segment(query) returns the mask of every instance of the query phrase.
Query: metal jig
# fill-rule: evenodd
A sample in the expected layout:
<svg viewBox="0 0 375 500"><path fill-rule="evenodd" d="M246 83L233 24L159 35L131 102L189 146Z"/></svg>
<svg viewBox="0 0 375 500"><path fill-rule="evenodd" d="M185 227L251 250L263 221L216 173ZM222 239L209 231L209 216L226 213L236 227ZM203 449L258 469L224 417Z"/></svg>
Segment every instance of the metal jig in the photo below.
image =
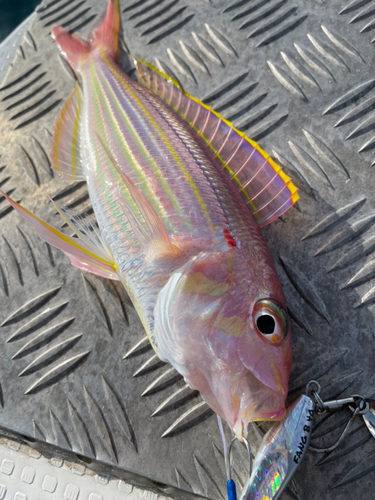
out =
<svg viewBox="0 0 375 500"><path fill-rule="evenodd" d="M243 436L239 439L246 445L249 458L249 477L241 494L241 500L251 500L260 497L277 500L296 471L308 449L317 453L326 453L334 450L341 444L351 427L356 417L361 415L373 436L375 437L375 400L367 398L357 394L345 398L323 401L320 395L321 387L317 381L311 380L306 387L306 395L301 396L287 408L287 414L284 420L276 423L264 437L260 447L257 452L254 463L254 471L252 471L252 458L250 444ZM313 414L323 415L339 411L346 408L350 410L351 414L339 437L333 445L325 448L319 448L309 445L310 438L313 427ZM218 422L223 444L227 484L227 500L237 500L236 486L232 478L232 450L233 444L237 438L233 437L229 444L227 445L220 416ZM267 475L271 470L279 480L277 488L273 481L267 481L266 477L274 476L271 474ZM283 457L280 463L279 457Z"/></svg>

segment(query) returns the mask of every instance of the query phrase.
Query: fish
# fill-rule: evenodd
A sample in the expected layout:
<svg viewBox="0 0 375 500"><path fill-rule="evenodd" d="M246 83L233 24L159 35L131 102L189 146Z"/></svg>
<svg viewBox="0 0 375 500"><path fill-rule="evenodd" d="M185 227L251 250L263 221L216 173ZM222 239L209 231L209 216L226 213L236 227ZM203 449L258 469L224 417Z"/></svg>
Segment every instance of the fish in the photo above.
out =
<svg viewBox="0 0 375 500"><path fill-rule="evenodd" d="M315 408L314 402L309 396L301 395L288 407L284 420L274 423L264 437L255 457L251 474L244 487L239 500L278 500L300 465L308 449L313 427Z"/></svg>
<svg viewBox="0 0 375 500"><path fill-rule="evenodd" d="M146 62L135 60L138 82L131 79L116 62L119 51L120 12L118 0L109 0L107 11L85 40L61 27L53 26L52 35L61 53L76 75L77 84L62 108L54 128L51 155L52 168L66 181L86 181L97 224L90 225L69 209L55 205L62 218L76 234L77 238L70 237L48 224L2 193L20 215L34 228L41 238L64 252L75 267L105 278L121 281L131 299L157 355L176 369L192 389L198 390L209 406L228 423L236 436L245 435L249 421L283 419L292 357L290 323L280 282L260 228L280 216L298 200L298 192L291 180L265 151L204 103L186 93L178 83Z"/></svg>

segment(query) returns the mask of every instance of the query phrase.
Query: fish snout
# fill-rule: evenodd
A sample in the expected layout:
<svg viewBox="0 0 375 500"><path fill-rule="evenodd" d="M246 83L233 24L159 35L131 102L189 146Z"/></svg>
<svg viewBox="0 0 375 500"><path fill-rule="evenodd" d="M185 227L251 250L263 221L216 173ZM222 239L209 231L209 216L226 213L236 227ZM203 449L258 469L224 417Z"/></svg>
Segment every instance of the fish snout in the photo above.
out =
<svg viewBox="0 0 375 500"><path fill-rule="evenodd" d="M268 420L277 421L283 419L285 416L286 411L285 406L285 395L279 393L274 391L268 391L267 396L259 405L258 410L258 420Z"/></svg>
<svg viewBox="0 0 375 500"><path fill-rule="evenodd" d="M291 352L292 352L291 337L289 333L280 344L272 346L266 343L257 335L253 332L249 331L239 337L237 348L238 355L243 365L248 371L249 377L255 377L265 390L269 390L271 395L274 392L280 394L284 400L288 391L288 382L292 359Z"/></svg>
<svg viewBox="0 0 375 500"><path fill-rule="evenodd" d="M262 383L252 373L247 373L241 385L242 396L239 410L234 428L234 432L243 425L245 429L247 424L252 421L277 421L285 418L285 403L286 395L278 390L274 390Z"/></svg>

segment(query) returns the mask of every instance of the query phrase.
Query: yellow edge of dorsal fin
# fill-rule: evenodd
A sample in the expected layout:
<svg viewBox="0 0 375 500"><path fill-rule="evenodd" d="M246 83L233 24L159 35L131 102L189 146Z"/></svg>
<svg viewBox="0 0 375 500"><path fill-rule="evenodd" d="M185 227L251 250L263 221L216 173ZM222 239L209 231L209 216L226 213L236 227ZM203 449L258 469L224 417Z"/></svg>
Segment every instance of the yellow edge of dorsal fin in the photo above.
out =
<svg viewBox="0 0 375 500"><path fill-rule="evenodd" d="M151 64L139 59L134 59L138 71L139 73L139 68L138 63L143 64L163 78L174 85L184 93L188 97L209 111L213 113L216 117L220 119L240 136L242 137L263 156L264 159L269 161L276 173L279 174L288 186L293 196L297 195L295 201L299 200L298 190L293 184L289 176L285 174L280 166L272 159L270 155L263 150L257 143L246 136L246 134L238 130L231 122L227 120L219 113L198 99L192 96L185 91L177 81Z"/></svg>
<svg viewBox="0 0 375 500"><path fill-rule="evenodd" d="M175 95L173 92L168 96L163 87L159 87L157 83L158 79L162 79L165 83L174 85L186 98L207 111L215 117L217 121L221 122L254 150L267 162L272 171L277 174L290 194L289 198L289 202L285 204L285 195L280 200L279 211L275 210L279 215L293 204L299 199L297 189L288 175L284 173L280 166L254 141L248 138L245 134L234 127L232 123L224 118L220 114L198 99L185 92L176 80L159 70L149 63L136 59L135 62L141 82L174 109L202 138L208 147L213 151L232 181L242 193L246 201L252 208L254 215L260 210L258 206L251 201L256 198L257 192L253 193L251 187L246 187L237 176L236 172L231 167L231 162L221 157L220 151L211 144L212 139L206 139L203 135L203 130L188 121L187 114L180 112L179 105L184 101L179 98L177 104L172 102ZM278 202L270 204L268 208L263 208L265 203L260 203L266 223L272 221L272 210L276 207ZM272 195L277 195L280 184L270 196L272 201ZM156 80L152 80L152 73L157 75ZM264 210L269 211L268 216ZM267 177L263 180L267 183ZM257 221L262 225L261 221Z"/></svg>

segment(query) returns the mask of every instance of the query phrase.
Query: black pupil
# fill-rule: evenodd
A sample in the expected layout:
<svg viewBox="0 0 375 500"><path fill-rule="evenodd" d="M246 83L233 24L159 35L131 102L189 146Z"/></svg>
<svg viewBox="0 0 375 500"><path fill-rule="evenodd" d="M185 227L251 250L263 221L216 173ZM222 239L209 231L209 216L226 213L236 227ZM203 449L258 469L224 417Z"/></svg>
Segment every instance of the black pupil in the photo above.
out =
<svg viewBox="0 0 375 500"><path fill-rule="evenodd" d="M269 315L261 315L257 320L257 327L259 331L263 334L273 334L275 329L275 321L273 317Z"/></svg>

